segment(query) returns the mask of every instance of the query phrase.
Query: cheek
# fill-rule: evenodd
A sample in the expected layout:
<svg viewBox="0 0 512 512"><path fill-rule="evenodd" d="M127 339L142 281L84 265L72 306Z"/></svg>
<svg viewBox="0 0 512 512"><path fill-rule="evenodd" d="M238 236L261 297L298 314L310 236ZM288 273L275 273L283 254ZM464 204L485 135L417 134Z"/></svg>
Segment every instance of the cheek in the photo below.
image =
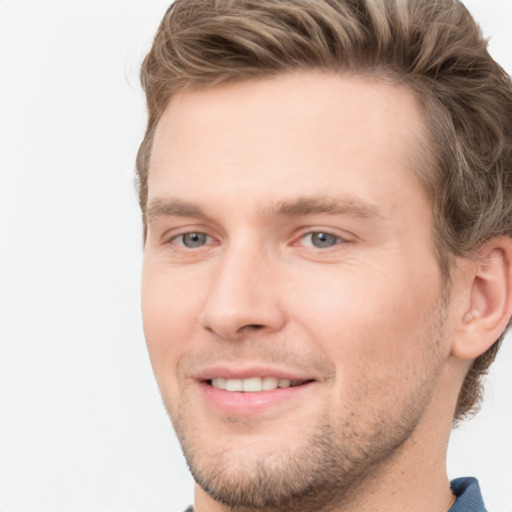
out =
<svg viewBox="0 0 512 512"><path fill-rule="evenodd" d="M404 282L393 280L393 287L386 279L380 280L375 276L358 289L352 288L350 293L336 293L336 288L356 284L347 279L333 284L327 293L309 293L310 308L305 310L301 318L303 327L309 328L309 336L335 367L332 401L341 404L341 418L373 416L376 423L390 411L399 409L415 401L436 374L442 361L436 338L439 334L435 329L438 325L433 317L438 305L437 296L429 289L415 288L414 295Z"/></svg>
<svg viewBox="0 0 512 512"><path fill-rule="evenodd" d="M153 369L156 377L159 382L164 378L168 378L175 374L175 369L181 356L185 353L194 331L197 327L201 304L201 290L195 281L186 279L175 272L164 271L145 264L143 268L142 278L141 301L144 332Z"/></svg>
<svg viewBox="0 0 512 512"><path fill-rule="evenodd" d="M412 272L408 273L390 270L386 272L368 270L364 272L353 272L303 284L302 296L306 299L296 307L302 311L295 316L309 332L310 336L333 361L343 374L361 372L373 365L377 372L387 377L390 372L394 372L398 364L411 367L424 359L426 348L423 338L439 299L439 292L435 283L415 278Z"/></svg>

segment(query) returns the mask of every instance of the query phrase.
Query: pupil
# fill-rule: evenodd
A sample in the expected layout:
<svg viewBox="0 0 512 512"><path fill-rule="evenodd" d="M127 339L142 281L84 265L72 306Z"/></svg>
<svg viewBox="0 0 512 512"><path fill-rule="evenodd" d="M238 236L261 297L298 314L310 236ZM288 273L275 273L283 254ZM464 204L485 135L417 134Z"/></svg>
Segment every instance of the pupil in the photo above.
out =
<svg viewBox="0 0 512 512"><path fill-rule="evenodd" d="M314 233L312 236L312 242L314 246L322 248L329 247L335 245L337 241L337 237L334 236L327 233Z"/></svg>
<svg viewBox="0 0 512 512"><path fill-rule="evenodd" d="M186 247L190 248L194 248L202 246L205 243L206 239L206 235L201 233L190 233L183 236L183 243Z"/></svg>

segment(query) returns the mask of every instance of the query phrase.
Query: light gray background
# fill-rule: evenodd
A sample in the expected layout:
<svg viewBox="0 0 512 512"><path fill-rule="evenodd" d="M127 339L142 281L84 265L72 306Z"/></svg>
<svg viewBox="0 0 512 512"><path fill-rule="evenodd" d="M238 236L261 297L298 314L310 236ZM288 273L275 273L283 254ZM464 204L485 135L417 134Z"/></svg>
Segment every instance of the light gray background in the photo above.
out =
<svg viewBox="0 0 512 512"><path fill-rule="evenodd" d="M138 70L168 1L32 1L0 0L0 378L0 509L4 512L35 511L179 511L192 502L193 486L157 392L143 340L139 302L139 276L141 261L141 227L133 182L134 158L145 124L144 100L138 84ZM490 512L512 512L512 340L509 336L492 371L482 413L454 433L449 450L449 476L475 475L480 479ZM481 23L496 59L512 73L512 0L471 0L466 3Z"/></svg>

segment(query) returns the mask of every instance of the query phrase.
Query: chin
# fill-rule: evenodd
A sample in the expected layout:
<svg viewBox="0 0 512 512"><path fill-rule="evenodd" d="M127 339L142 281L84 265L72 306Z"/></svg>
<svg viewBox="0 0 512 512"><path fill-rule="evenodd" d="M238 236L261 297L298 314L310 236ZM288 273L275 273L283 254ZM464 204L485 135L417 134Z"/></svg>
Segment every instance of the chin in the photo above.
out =
<svg viewBox="0 0 512 512"><path fill-rule="evenodd" d="M298 503L302 504L299 508L303 511L305 497L314 497L317 504L322 494L321 501L325 501L332 492L333 481L325 476L336 474L335 468L339 465L338 457L333 455L330 440L332 436L326 432L326 428L319 428L314 435L306 431L300 440L296 434L291 442L285 431L278 437L271 433L267 435L233 435L232 440L211 436L217 441L215 446L209 445L199 442L195 443L191 436L178 434L191 473L200 487L216 501L232 508L248 508L264 510L297 510ZM324 490L319 487L319 480L325 480Z"/></svg>
<svg viewBox="0 0 512 512"><path fill-rule="evenodd" d="M387 437L393 444L377 447L368 444L362 445L355 439L339 437L340 427L333 428L332 418L326 413L315 424L307 425L295 421L289 430L276 428L264 434L248 430L247 425L239 420L227 423L226 428L221 435L205 427L203 422L190 422L179 416L172 419L190 470L196 482L214 500L228 507L235 509L294 511L315 511L320 507L327 507L331 503L342 503L360 482L392 455L397 448L410 434L403 430L398 438ZM231 437L225 433L231 429Z"/></svg>
<svg viewBox="0 0 512 512"><path fill-rule="evenodd" d="M335 415L331 407L325 407L322 411L305 409L306 413L286 422L279 420L258 421L228 416L213 418L202 413L181 395L181 403L175 403L175 410L168 409L189 468L197 484L215 501L237 510L247 509L273 511L315 511L322 507L329 510L330 503L347 504L358 489L365 485L371 485L371 480L386 468L414 432L429 400L428 388L424 388L404 403L400 414L383 415L380 406L375 409L356 404L341 406Z"/></svg>

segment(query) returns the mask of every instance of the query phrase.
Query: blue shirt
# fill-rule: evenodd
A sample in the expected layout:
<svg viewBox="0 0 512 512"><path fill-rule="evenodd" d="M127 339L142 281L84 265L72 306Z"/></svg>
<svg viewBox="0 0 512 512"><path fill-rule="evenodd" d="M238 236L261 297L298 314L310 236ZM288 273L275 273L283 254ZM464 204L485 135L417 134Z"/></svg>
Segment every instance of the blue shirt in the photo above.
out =
<svg viewBox="0 0 512 512"><path fill-rule="evenodd" d="M481 494L478 482L475 478L471 477L457 478L451 482L451 486L453 493L457 496L457 500L454 505L450 508L448 512L487 512Z"/></svg>
<svg viewBox="0 0 512 512"><path fill-rule="evenodd" d="M450 508L448 512L488 512L485 508L478 483L476 479L472 477L457 478L451 482L451 487L453 492L457 497L455 504ZM193 512L193 507L189 507L185 512Z"/></svg>

